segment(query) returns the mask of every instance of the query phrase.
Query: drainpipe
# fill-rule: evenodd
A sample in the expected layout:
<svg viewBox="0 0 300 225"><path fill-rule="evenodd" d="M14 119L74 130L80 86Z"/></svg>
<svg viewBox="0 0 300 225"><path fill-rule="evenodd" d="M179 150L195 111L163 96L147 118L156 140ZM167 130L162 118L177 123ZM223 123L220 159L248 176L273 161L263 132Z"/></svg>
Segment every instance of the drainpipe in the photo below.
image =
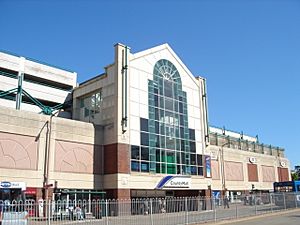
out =
<svg viewBox="0 0 300 225"><path fill-rule="evenodd" d="M122 50L122 71L121 69L122 77L122 118L121 123L122 127L122 131L124 134L127 130L128 121L127 108L127 85L128 67L128 50L129 50L128 46L124 46L126 47Z"/></svg>
<svg viewBox="0 0 300 225"><path fill-rule="evenodd" d="M18 85L16 99L16 109L19 110L20 110L20 108L22 100L22 84L24 77L25 63L25 59L24 57L20 57L19 69L18 76Z"/></svg>
<svg viewBox="0 0 300 225"><path fill-rule="evenodd" d="M204 117L204 123L206 127L205 132L206 132L205 135L205 140L206 144L209 143L209 132L208 115L208 109L207 98L207 94L206 79L202 78L203 82L202 87L203 85L203 91L202 95L203 107L205 108Z"/></svg>

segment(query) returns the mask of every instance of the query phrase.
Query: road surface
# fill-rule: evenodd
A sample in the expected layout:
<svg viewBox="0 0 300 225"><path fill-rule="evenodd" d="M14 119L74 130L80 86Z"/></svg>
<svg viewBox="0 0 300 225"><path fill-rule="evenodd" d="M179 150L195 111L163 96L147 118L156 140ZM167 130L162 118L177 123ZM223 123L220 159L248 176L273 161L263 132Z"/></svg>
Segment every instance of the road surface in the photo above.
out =
<svg viewBox="0 0 300 225"><path fill-rule="evenodd" d="M243 221L236 222L232 221L231 222L225 224L236 225L300 225L300 210L294 210L290 212L287 212L289 211L282 213L283 212L274 213L270 215L267 214L258 218L250 219Z"/></svg>

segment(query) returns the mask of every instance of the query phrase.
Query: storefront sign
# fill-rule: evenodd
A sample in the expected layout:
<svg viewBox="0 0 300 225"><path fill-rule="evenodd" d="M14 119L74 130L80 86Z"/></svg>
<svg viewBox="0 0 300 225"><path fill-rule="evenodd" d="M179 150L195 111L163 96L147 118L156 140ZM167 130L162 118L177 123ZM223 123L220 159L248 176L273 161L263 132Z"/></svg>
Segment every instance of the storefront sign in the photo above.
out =
<svg viewBox="0 0 300 225"><path fill-rule="evenodd" d="M13 189L21 189L22 191L26 190L26 187L25 182L12 182L2 181L4 182L0 182L0 188Z"/></svg>
<svg viewBox="0 0 300 225"><path fill-rule="evenodd" d="M1 182L0 184L1 188L10 188L11 187L11 183L9 182Z"/></svg>
<svg viewBox="0 0 300 225"><path fill-rule="evenodd" d="M191 184L191 177L189 176L166 176L159 182L155 189L169 189L186 188L190 188Z"/></svg>
<svg viewBox="0 0 300 225"><path fill-rule="evenodd" d="M37 189L35 188L26 188L25 192L23 192L27 195L36 195L37 191Z"/></svg>
<svg viewBox="0 0 300 225"><path fill-rule="evenodd" d="M205 163L206 173L206 177L209 177L210 179L211 175L211 157L209 156L205 156Z"/></svg>

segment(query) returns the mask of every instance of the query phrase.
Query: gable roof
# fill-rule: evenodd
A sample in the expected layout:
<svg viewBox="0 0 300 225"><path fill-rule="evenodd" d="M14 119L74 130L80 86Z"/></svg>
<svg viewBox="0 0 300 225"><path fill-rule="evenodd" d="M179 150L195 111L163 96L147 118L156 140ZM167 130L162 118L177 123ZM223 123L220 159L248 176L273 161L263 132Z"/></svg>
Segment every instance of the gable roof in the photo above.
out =
<svg viewBox="0 0 300 225"><path fill-rule="evenodd" d="M169 45L170 44L165 43L165 44L160 45L141 51L136 53L132 53L133 56L131 60L133 60L144 57L151 54L164 50L167 50L177 62L182 68L194 81L197 84L196 78L192 73L185 65L179 57L173 50Z"/></svg>

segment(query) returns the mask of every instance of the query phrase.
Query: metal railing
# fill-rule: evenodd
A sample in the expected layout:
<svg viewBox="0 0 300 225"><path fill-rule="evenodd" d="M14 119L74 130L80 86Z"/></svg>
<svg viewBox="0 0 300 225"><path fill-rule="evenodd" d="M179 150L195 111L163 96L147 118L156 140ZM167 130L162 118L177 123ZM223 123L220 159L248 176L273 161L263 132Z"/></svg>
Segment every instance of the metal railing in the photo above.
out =
<svg viewBox="0 0 300 225"><path fill-rule="evenodd" d="M173 198L153 198L122 200L103 200L87 201L83 200L75 201L42 201L36 202L32 201L16 202L0 201L0 209L2 209L2 225L15 224L39 224L43 225L60 224L76 224L80 223L93 225L94 224L117 225L121 224L136 225L155 225L159 224L166 225L195 224L225 220L234 219L285 210L293 208L297 208L300 203L300 193L267 193L267 194L236 196L229 198L209 198L195 197Z"/></svg>
<svg viewBox="0 0 300 225"><path fill-rule="evenodd" d="M284 157L284 149L282 148L270 145L266 145L261 143L255 142L253 142L246 140L241 139L219 134L217 133L210 133L209 137L210 137L210 145L221 146L225 144L226 144L226 147L247 151L249 151L263 154L276 156L283 157Z"/></svg>

